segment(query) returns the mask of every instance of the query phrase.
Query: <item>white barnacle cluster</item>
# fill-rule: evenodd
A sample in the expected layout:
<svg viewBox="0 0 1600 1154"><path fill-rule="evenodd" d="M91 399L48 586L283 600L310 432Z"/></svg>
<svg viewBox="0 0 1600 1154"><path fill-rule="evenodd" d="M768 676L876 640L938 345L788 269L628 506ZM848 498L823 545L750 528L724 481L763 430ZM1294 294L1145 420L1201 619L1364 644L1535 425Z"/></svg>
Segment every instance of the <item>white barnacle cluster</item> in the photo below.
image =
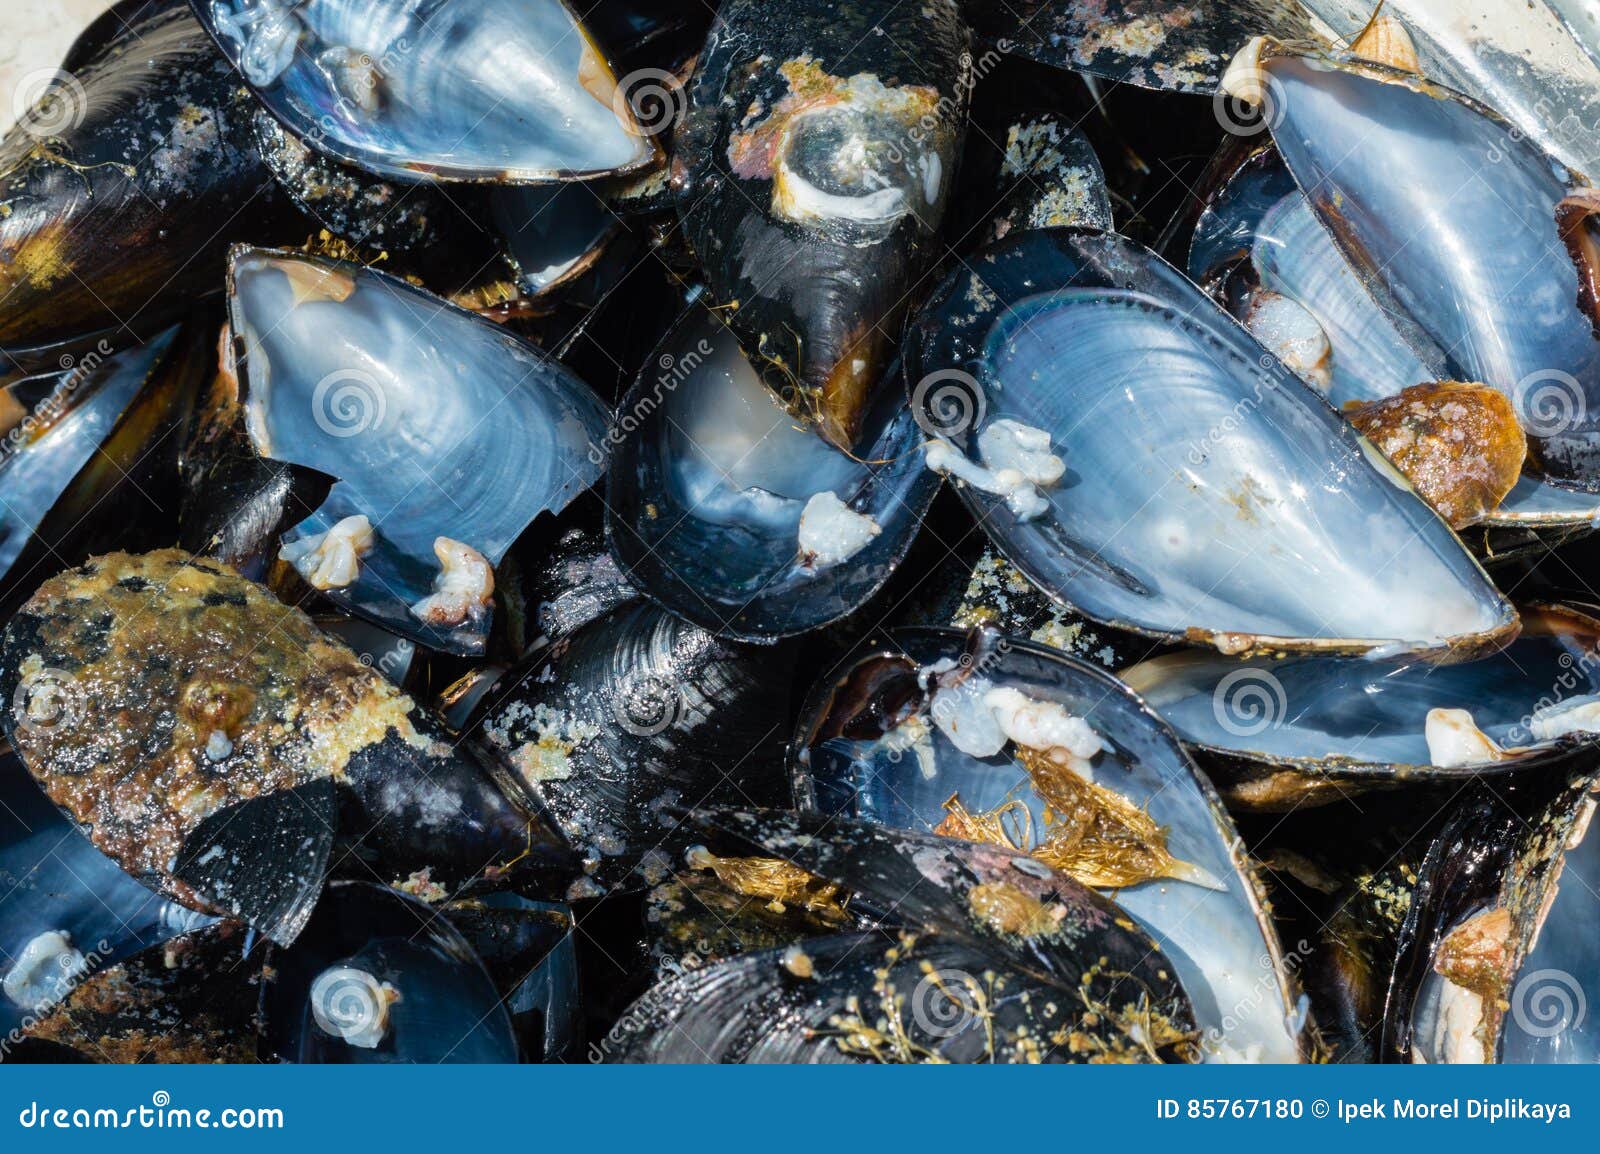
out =
<svg viewBox="0 0 1600 1154"><path fill-rule="evenodd" d="M412 615L429 624L442 627L456 627L482 616L491 604L494 590L493 568L484 555L469 546L446 537L438 537L433 548L442 568L434 581L431 593L411 606Z"/></svg>
<svg viewBox="0 0 1600 1154"><path fill-rule="evenodd" d="M375 543L375 534L368 518L363 515L353 515L342 519L325 532L311 535L284 544L280 550L280 558L291 565L310 586L323 591L348 587L358 579L362 560L372 549Z"/></svg>
<svg viewBox="0 0 1600 1154"><path fill-rule="evenodd" d="M981 464L963 455L948 440L937 438L925 445L925 462L928 468L946 474L974 487L1002 497L1019 521L1039 517L1049 506L1049 502L1041 490L1056 485L1065 473L1065 462L1051 452L1050 435L1044 430L1009 419L999 419L989 423L977 437Z"/></svg>
<svg viewBox="0 0 1600 1154"><path fill-rule="evenodd" d="M836 565L856 555L881 533L881 526L869 515L855 512L832 491L824 491L811 497L805 506L799 522L798 539L802 567L810 572Z"/></svg>

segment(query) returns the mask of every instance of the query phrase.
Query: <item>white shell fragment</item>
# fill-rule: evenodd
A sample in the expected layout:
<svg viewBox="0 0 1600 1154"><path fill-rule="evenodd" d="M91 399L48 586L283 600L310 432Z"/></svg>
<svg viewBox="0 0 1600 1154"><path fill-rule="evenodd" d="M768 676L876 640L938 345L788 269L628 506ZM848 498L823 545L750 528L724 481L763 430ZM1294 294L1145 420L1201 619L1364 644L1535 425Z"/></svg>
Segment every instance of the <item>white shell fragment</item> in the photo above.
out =
<svg viewBox="0 0 1600 1154"><path fill-rule="evenodd" d="M279 557L292 565L307 583L319 590L344 588L354 583L359 575L361 559L373 548L375 537L368 518L361 514L341 519L328 531L283 544Z"/></svg>
<svg viewBox="0 0 1600 1154"><path fill-rule="evenodd" d="M70 935L64 931L47 931L36 936L21 949L3 981L3 989L7 998L30 1013L42 1012L66 996L87 969L86 959L72 944Z"/></svg>
<svg viewBox="0 0 1600 1154"><path fill-rule="evenodd" d="M871 516L854 511L832 491L828 490L813 495L806 503L799 522L798 539L803 566L813 569L822 568L838 564L854 556L881 533L881 527Z"/></svg>
<svg viewBox="0 0 1600 1154"><path fill-rule="evenodd" d="M362 970L351 967L335 966L323 971L313 982L310 992L311 1008L316 1025L325 1032L359 1048L374 1049L383 1041L388 1031L390 1006L400 1000L398 992L390 985Z"/></svg>
<svg viewBox="0 0 1600 1154"><path fill-rule="evenodd" d="M1332 378L1332 352L1330 340L1317 318L1300 303L1279 293L1264 290L1255 294L1249 303L1244 319L1247 328L1264 347L1320 393L1327 394Z"/></svg>
<svg viewBox="0 0 1600 1154"><path fill-rule="evenodd" d="M1024 521L1037 517L1050 507L1040 489L1058 483L1065 471L1065 463L1050 451L1050 437L1046 431L1014 420L1000 419L989 424L978 437L978 449L984 463L980 465L963 456L947 440L935 439L925 446L925 462L928 468L953 476L972 486L1003 497L1017 519Z"/></svg>
<svg viewBox="0 0 1600 1154"><path fill-rule="evenodd" d="M1426 717L1425 734L1431 763L1436 766L1450 768L1502 760L1508 755L1495 741L1478 729L1470 712L1462 709L1436 709L1429 710Z"/></svg>
<svg viewBox="0 0 1600 1154"><path fill-rule="evenodd" d="M1600 732L1600 696L1585 695L1536 710L1529 721L1528 728L1535 738L1542 741L1550 741L1569 734Z"/></svg>
<svg viewBox="0 0 1600 1154"><path fill-rule="evenodd" d="M435 578L432 594L411 606L411 612L419 619L438 626L457 626L484 612L491 603L494 587L493 569L487 559L475 549L446 537L438 537L435 542L435 553L441 564L441 573Z"/></svg>

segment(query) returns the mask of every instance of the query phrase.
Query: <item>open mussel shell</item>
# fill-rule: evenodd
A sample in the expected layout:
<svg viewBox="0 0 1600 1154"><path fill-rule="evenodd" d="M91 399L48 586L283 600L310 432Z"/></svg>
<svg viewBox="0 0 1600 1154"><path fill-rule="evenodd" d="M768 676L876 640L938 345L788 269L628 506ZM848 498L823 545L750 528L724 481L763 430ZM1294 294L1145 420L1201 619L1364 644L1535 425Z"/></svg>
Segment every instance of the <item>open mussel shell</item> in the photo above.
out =
<svg viewBox="0 0 1600 1154"><path fill-rule="evenodd" d="M591 269L622 222L607 200L607 185L564 184L551 186L497 188L490 193L490 217L502 241L505 255L516 271L518 287L532 299L561 288Z"/></svg>
<svg viewBox="0 0 1600 1154"><path fill-rule="evenodd" d="M285 545L316 537L350 516L367 517L374 537L353 581L321 590L337 604L431 648L465 654L482 651L490 609L485 599L439 614L425 609L441 575L440 539L465 545L493 566L527 525L542 512L559 510L600 476L598 449L605 426L604 408L590 390L565 368L500 327L391 276L358 266L291 253L239 248L232 256L229 280L233 329L241 350L238 365L250 435L260 455L318 470L338 479L317 512L284 535Z"/></svg>
<svg viewBox="0 0 1600 1154"><path fill-rule="evenodd" d="M1529 436L1532 455L1545 476L1568 487L1600 492L1600 342L1597 338L1589 224L1580 210L1572 221L1564 198L1583 182L1487 109L1414 75L1368 64L1265 52L1260 67L1266 81L1267 116L1283 160L1354 270L1424 362L1442 369L1434 378L1483 382L1507 394ZM1494 236L1493 252L1482 241Z"/></svg>
<svg viewBox="0 0 1600 1154"><path fill-rule="evenodd" d="M942 2L911 7L881 0L777 8L763 0L732 0L721 5L690 88L688 114L673 146L673 183L686 236L734 330L764 377L791 402L806 407L822 437L841 449L860 449L864 419L892 358L894 338L917 280L940 250L937 234L957 166L971 87L969 37L957 4Z"/></svg>
<svg viewBox="0 0 1600 1154"><path fill-rule="evenodd" d="M951 692L979 694L1011 687L1033 701L1054 702L1089 723L1105 747L1092 760L1094 781L1121 794L1165 829L1169 854L1206 872L1218 889L1161 878L1118 888L1113 900L1161 944L1190 996L1209 1056L1268 1061L1296 1061L1301 1020L1275 932L1264 915L1252 867L1220 802L1166 726L1109 673L1046 648L986 631L907 629L893 633L894 650L866 656L836 679L818 686L803 710L792 750L797 799L802 807L929 833L946 820L952 797L972 814L992 813L1015 801L1027 807L1031 831L1045 830L1047 804L1032 788L1028 772L1006 751L981 758L958 749L938 719L942 703L927 700L920 682L929 667L965 670L969 681Z"/></svg>
<svg viewBox="0 0 1600 1154"><path fill-rule="evenodd" d="M1459 658L1503 644L1516 630L1516 615L1452 532L1321 398L1265 350L1193 284L1145 248L1115 235L1038 229L1003 239L946 279L907 332L904 369L920 419L970 456L986 427L1003 418L1045 432L1066 476L1041 492L1048 506L1033 520L1021 520L1003 499L967 487L962 494L996 545L1038 586L1092 619L1166 640L1214 644L1220 651L1433 652Z"/></svg>
<svg viewBox="0 0 1600 1154"><path fill-rule="evenodd" d="M7 304L0 320L0 347L23 350L101 331L112 348L159 331L188 299L217 289L224 251L247 220L256 235L275 241L284 235L266 174L248 139L249 101L201 28L179 0L163 0L124 14L128 21L44 89L0 145L0 294Z"/></svg>
<svg viewBox="0 0 1600 1154"><path fill-rule="evenodd" d="M509 774L540 799L570 843L582 853L588 874L571 890L572 898L591 896L625 881L643 856L659 847L677 822L662 806L719 803L779 804L788 794L782 765L794 654L787 649L756 649L723 641L645 601L623 606L556 643L494 689L476 731Z"/></svg>
<svg viewBox="0 0 1600 1154"><path fill-rule="evenodd" d="M1207 768L1231 804L1254 809L1289 809L1371 789L1457 780L1534 769L1572 758L1575 748L1592 746L1595 734L1570 734L1552 741L1538 741L1529 728L1541 708L1600 692L1600 620L1573 606L1532 604L1521 609L1522 633L1504 649L1470 662L1439 665L1408 657L1357 661L1309 655L1239 662L1200 650L1162 655L1122 672L1121 678L1167 721ZM1445 768L1431 763L1424 727L1428 713L1435 708L1469 710L1478 729L1507 750L1501 758Z"/></svg>
<svg viewBox="0 0 1600 1154"><path fill-rule="evenodd" d="M758 376L730 329L713 313L697 306L666 339L621 404L604 444L608 454L607 529L612 549L633 584L673 611L720 636L763 642L819 628L859 608L882 586L907 551L940 479L923 467L918 448L925 436L899 395L881 393L865 423L864 450L848 455L817 437L779 404ZM830 493L854 515L870 518L876 531L859 550L837 560L806 556L800 532L809 501Z"/></svg>
<svg viewBox="0 0 1600 1154"><path fill-rule="evenodd" d="M1303 306L1320 326L1328 342L1326 396L1335 407L1387 397L1451 371L1446 364L1424 362L1401 335L1307 203L1273 147L1259 149L1223 180L1199 218L1189 252L1188 273L1241 320L1257 290L1277 293ZM1600 497L1557 486L1531 471L1522 477L1502 502L1462 535L1485 557L1500 559L1528 545L1558 543L1592 531L1600 511Z"/></svg>
<svg viewBox="0 0 1600 1154"><path fill-rule="evenodd" d="M633 1009L648 1026L628 1046L623 1060L646 1060L671 1052L678 1060L960 1062L1192 1060L1198 1051L1191 1006L1160 947L1125 919L1112 904L1032 858L996 847L889 829L844 818L761 811L700 810L686 818L720 852L773 856L850 890L849 905L902 932L840 933L692 969L645 994Z"/></svg>
<svg viewBox="0 0 1600 1154"><path fill-rule="evenodd" d="M44 376L25 378L0 394L0 406L6 410L0 442L0 599L12 606L47 573L106 549L147 547L172 540L182 430L204 378L206 359L204 325L194 323L165 331L147 343L116 352L102 346Z"/></svg>
<svg viewBox="0 0 1600 1154"><path fill-rule="evenodd" d="M518 1050L508 1013L483 962L447 916L425 904L386 887L360 882L338 882L329 887L305 932L291 948L269 950L270 980L263 981L260 996L264 1052L280 1060L301 1063L488 1063L517 1061Z"/></svg>
<svg viewBox="0 0 1600 1154"><path fill-rule="evenodd" d="M562 904L530 900L510 891L453 901L443 911L472 945L500 991L525 1061L546 1063L576 1061L581 1054L583 1038L577 952L574 940L574 920L570 908Z"/></svg>
<svg viewBox="0 0 1600 1154"><path fill-rule="evenodd" d="M62 1001L26 1023L26 1036L36 1042L69 1049L87 1062L123 1064L253 1064L259 1060L257 1003L262 962L247 928L236 922L220 922L179 933L77 981ZM38 1061L39 1056L23 1051L19 1060Z"/></svg>
<svg viewBox="0 0 1600 1154"><path fill-rule="evenodd" d="M321 152L379 174L406 179L529 182L583 178L635 170L655 162L658 153L634 119L604 55L565 0L471 0L424 12L405 0L322 0L310 5L273 0L193 0L195 12L260 100L294 135Z"/></svg>
<svg viewBox="0 0 1600 1154"><path fill-rule="evenodd" d="M1594 930L1599 909L1600 851L1592 822L1600 785L1590 769L1574 775L1560 775L1518 793L1475 788L1455 809L1430 847L1402 934L1401 951L1390 985L1383 1040L1390 1057L1416 1062L1594 1063L1600 1050L1590 1010L1600 992L1600 950Z"/></svg>
<svg viewBox="0 0 1600 1154"><path fill-rule="evenodd" d="M7 750L0 758L0 880L8 891L0 909L0 1040L26 1023L32 1024L90 974L177 933L200 927L208 918L176 905L134 880L71 825L32 778L14 753Z"/></svg>
<svg viewBox="0 0 1600 1154"><path fill-rule="evenodd" d="M452 749L439 728L380 674L293 609L220 564L167 550L145 555L111 554L48 580L12 619L0 644L0 691L9 705L0 722L35 778L98 847L130 873L191 907L241 918L274 940L290 942L305 923L330 868L337 831L345 835L349 852L395 877L430 867L445 881L458 881L519 858L535 869L562 855L534 814L495 788L487 769Z"/></svg>

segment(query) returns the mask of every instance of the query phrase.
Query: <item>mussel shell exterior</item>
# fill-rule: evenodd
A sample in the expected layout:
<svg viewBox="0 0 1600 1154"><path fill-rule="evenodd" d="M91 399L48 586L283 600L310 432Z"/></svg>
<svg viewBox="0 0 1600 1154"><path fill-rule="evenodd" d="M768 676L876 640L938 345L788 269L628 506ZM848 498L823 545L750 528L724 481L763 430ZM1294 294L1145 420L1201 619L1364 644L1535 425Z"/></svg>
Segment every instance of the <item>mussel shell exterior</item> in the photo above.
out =
<svg viewBox="0 0 1600 1154"><path fill-rule="evenodd" d="M1389 985L1383 1033L1384 1054L1393 1061L1594 1062L1594 1028L1585 1011L1596 990L1595 895L1595 844L1590 833L1596 795L1593 772L1530 778L1520 790L1474 788L1458 802L1429 849L1402 933L1398 958ZM1499 915L1494 934L1484 939L1474 982L1457 972L1441 950L1452 933L1469 920ZM1482 1002L1464 1027L1452 1022L1446 1000L1462 993L1452 978L1461 977Z"/></svg>
<svg viewBox="0 0 1600 1154"><path fill-rule="evenodd" d="M105 329L114 348L159 330L185 300L217 289L226 247L246 224L259 239L277 241L288 223L274 207L273 187L248 137L249 102L229 67L182 3L167 0L144 7L130 25L104 41L7 134L0 146L0 289L7 305L0 323L0 347L33 347Z"/></svg>
<svg viewBox="0 0 1600 1154"><path fill-rule="evenodd" d="M946 816L944 802L955 794L971 813L987 812L1016 798L1030 809L1034 830L1043 829L1045 804L1030 788L1026 771L1006 752L984 760L962 753L931 723L927 749L902 749L875 740L904 715L916 691L917 670L947 659L996 687L1014 687L1033 700L1054 701L1089 723L1107 747L1094 761L1094 779L1143 808L1168 832L1168 851L1221 880L1223 894L1160 878L1116 891L1113 899L1162 945L1191 998L1197 1022L1215 1051L1267 1061L1297 1061L1299 1053L1293 980L1284 969L1282 948L1264 910L1253 867L1241 852L1239 836L1208 781L1195 768L1167 727L1111 674L1038 645L995 635L908 629L894 632L892 653L868 657L833 682L820 684L805 705L791 750L798 805L827 815L841 814L929 834Z"/></svg>
<svg viewBox="0 0 1600 1154"><path fill-rule="evenodd" d="M236 922L221 922L169 938L84 979L59 1005L28 1025L29 1037L73 1049L87 1061L126 1064L252 1064L259 1060L257 1004L261 960L245 927Z"/></svg>
<svg viewBox="0 0 1600 1154"><path fill-rule="evenodd" d="M533 901L514 893L502 892L454 901L444 908L447 916L477 952L502 995L524 1061L542 1063L576 1061L582 1053L583 1034L573 916L569 907L556 903Z"/></svg>
<svg viewBox="0 0 1600 1154"><path fill-rule="evenodd" d="M1522 608L1523 632L1507 648L1470 662L1439 666L1411 658L1354 662L1314 655L1239 662L1197 651L1162 656L1123 672L1122 678L1172 725L1188 748L1205 764L1230 804L1250 809L1288 810L1367 790L1524 772L1583 757L1595 738L1573 734L1552 743L1537 743L1527 726L1536 709L1600 691L1600 622L1575 606L1533 605ZM1532 747L1504 760L1457 767L1433 766L1424 734L1426 714L1435 707L1470 710L1478 727L1503 747Z"/></svg>
<svg viewBox="0 0 1600 1154"><path fill-rule="evenodd" d="M900 396L882 394L868 420L870 445L858 455L845 454L804 429L763 386L728 327L702 308L696 308L669 334L618 408L618 418L608 432L607 531L612 550L633 584L668 608L720 636L762 643L819 628L856 610L884 585L908 549L941 481L922 466L917 448L924 436ZM834 565L808 566L800 555L799 526L808 499L829 491L854 511L872 517L880 531L861 551Z"/></svg>
<svg viewBox="0 0 1600 1154"><path fill-rule="evenodd" d="M127 874L76 829L42 791L13 752L0 756L0 877L9 895L0 904L0 953L9 968L39 934L64 933L84 960L84 973L91 973L182 931L198 928L209 919L174 905ZM0 1040L27 1021L38 1016L34 1007L21 1005L0 994Z"/></svg>
<svg viewBox="0 0 1600 1154"><path fill-rule="evenodd" d="M266 0L193 0L194 10L264 105L299 139L335 158L401 180L543 182L633 171L655 163L658 155L622 100L611 67L565 0L471 0L423 8L406 0L335 0L308 5Z"/></svg>
<svg viewBox="0 0 1600 1154"><path fill-rule="evenodd" d="M354 852L396 878L429 866L452 882L519 857L540 868L561 854L532 809L516 804L414 704L347 648L318 631L307 617L219 564L170 550L139 556L112 554L48 581L10 622L0 647L0 688L10 705L0 723L45 791L124 869L193 907L240 917L280 943L292 940L305 923L327 875L337 830L355 842Z"/></svg>
<svg viewBox="0 0 1600 1154"><path fill-rule="evenodd" d="M280 122L263 108L256 108L250 121L257 153L287 198L333 235L374 252L405 251L451 242L447 224L461 212L437 188L425 183L403 183L383 179L315 151L287 131Z"/></svg>
<svg viewBox="0 0 1600 1154"><path fill-rule="evenodd" d="M1035 520L1019 520L1002 499L967 487L961 493L997 547L1039 586L1068 606L1098 621L1166 640L1215 644L1222 652L1419 650L1459 658L1500 645L1516 632L1515 614L1449 529L1334 411L1191 283L1145 248L1115 235L1052 229L1012 234L948 276L907 331L904 372L921 420L971 457L985 423L1004 418L1047 432L1068 473L1044 493L1050 507Z"/></svg>
<svg viewBox="0 0 1600 1154"><path fill-rule="evenodd" d="M494 689L476 731L505 771L540 799L570 843L583 853L590 873L571 894L578 898L627 881L643 855L658 848L676 824L662 806L749 801L777 805L788 793L782 766L793 659L791 651L754 649L723 641L646 602L624 606L556 643Z"/></svg>
<svg viewBox="0 0 1600 1154"><path fill-rule="evenodd" d="M1130 997L1184 1040L1170 1040L1161 1057L1193 1060L1199 1053L1191 1003L1160 946L1131 923L1106 899L1027 856L997 847L893 829L842 817L761 811L700 809L685 818L717 851L775 856L852 891L850 909L934 942L963 945L999 972L1021 973L1058 988L1085 989L1090 1003L1107 1002L1112 1012L1078 1018L1078 1028L1093 1032L1126 1062L1155 1059L1149 1048L1127 1047L1115 1005ZM1021 922L995 915L988 902L1001 896L1013 912L1028 914ZM778 959L778 951L747 957ZM1059 1046L1066 1037L1054 1035L1050 1044ZM1086 1006L1079 1000L1070 1017ZM862 1002L876 1001L860 990Z"/></svg>
<svg viewBox="0 0 1600 1154"><path fill-rule="evenodd" d="M691 86L688 114L674 144L673 181L686 236L742 344L774 388L815 420L822 436L843 450L856 447L871 397L884 375L909 294L938 251L936 234L956 167L970 87L969 35L952 0L909 6L881 0L842 0L824 7L774 6L762 0L732 0L721 5ZM811 183L852 145L916 180L899 189L899 208L876 217L870 202L898 186L864 182L852 188L817 190ZM782 180L793 180L822 204L779 209ZM809 149L817 172L785 177L788 156ZM852 156L836 175L858 174L863 162Z"/></svg>
<svg viewBox="0 0 1600 1154"><path fill-rule="evenodd" d="M1065 112L1045 111L1019 119L1008 128L998 180L1012 185L992 217L988 237L998 240L1014 230L1054 227L1076 227L1109 231L1113 228L1113 213L1104 172L1087 138L1076 128L1079 118Z"/></svg>
<svg viewBox="0 0 1600 1154"><path fill-rule="evenodd" d="M456 624L436 624L415 616L410 607L427 596L440 569L434 543L441 537L467 544L494 564L537 514L562 508L600 476L591 452L603 437L605 410L587 386L547 355L497 325L373 269L291 253L239 248L233 254L229 276L232 325L241 350L238 362L249 431L258 453L340 478L315 514L285 534L285 543L326 531L346 516L367 515L377 538L352 585L323 591L334 603L428 647L458 654L482 652L488 607Z"/></svg>
<svg viewBox="0 0 1600 1154"><path fill-rule="evenodd" d="M877 931L818 937L796 946L764 949L690 969L652 988L625 1015L630 1027L607 1059L627 1063L1057 1063L1086 1060L1148 1062L1171 1056L1141 1050L1103 1023L1085 1026L1072 993L1063 986L993 960L966 942Z"/></svg>
<svg viewBox="0 0 1600 1154"><path fill-rule="evenodd" d="M1233 54L1254 35L1271 34L1283 40L1321 40L1325 26L1296 0L1207 0L1178 6L1166 0L1107 0L1094 4L1061 3L1056 0L1008 0L1003 4L980 1L968 5L975 32L1004 52L1025 56L1044 64L1148 88L1212 94Z"/></svg>
<svg viewBox="0 0 1600 1154"><path fill-rule="evenodd" d="M508 1013L484 964L453 924L426 905L385 887L359 881L331 884L303 936L290 948L269 950L270 980L262 983L260 997L264 1052L282 1061L342 1063L482 1063L515 1061L519 1053ZM316 978L336 966L360 970L399 994L387 1008L380 1040L372 1047L354 1045L320 1027L311 1005ZM378 1009L357 1003L349 1008L352 1018Z"/></svg>

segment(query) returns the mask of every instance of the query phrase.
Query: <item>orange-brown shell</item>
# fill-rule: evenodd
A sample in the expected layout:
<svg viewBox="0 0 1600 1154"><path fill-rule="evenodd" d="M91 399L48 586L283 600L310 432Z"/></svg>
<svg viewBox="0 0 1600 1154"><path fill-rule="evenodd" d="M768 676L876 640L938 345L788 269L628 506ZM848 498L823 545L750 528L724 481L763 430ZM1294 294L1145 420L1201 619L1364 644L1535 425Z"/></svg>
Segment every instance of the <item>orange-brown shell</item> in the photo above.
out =
<svg viewBox="0 0 1600 1154"><path fill-rule="evenodd" d="M1348 404L1344 415L1410 480L1419 492L1454 529L1477 523L1496 508L1518 480L1527 452L1526 438L1507 396L1484 384L1445 381L1413 385L1392 398Z"/></svg>
<svg viewBox="0 0 1600 1154"><path fill-rule="evenodd" d="M135 875L163 875L185 838L204 818L231 804L341 774L350 757L396 728L407 741L420 741L408 717L413 703L347 648L324 634L305 615L223 565L170 549L142 555L111 554L47 580L8 626L2 650L7 674L17 684L8 725L16 749L53 800L89 831L96 845Z"/></svg>

